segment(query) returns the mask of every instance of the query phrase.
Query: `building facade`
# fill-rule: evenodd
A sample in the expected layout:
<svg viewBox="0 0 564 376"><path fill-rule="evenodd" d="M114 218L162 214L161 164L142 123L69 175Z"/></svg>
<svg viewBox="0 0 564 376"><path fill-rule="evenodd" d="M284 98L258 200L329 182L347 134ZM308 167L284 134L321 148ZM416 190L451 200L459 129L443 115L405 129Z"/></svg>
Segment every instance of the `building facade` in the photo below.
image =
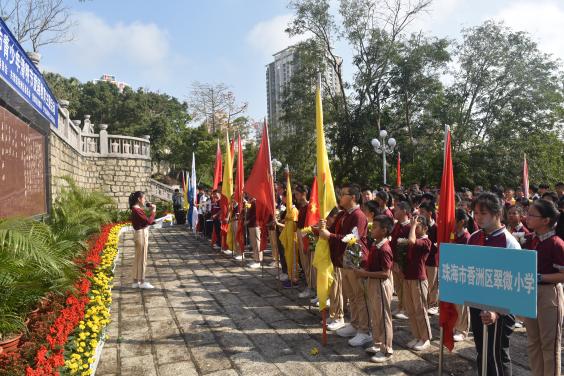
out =
<svg viewBox="0 0 564 376"><path fill-rule="evenodd" d="M290 82L294 73L299 69L299 58L296 46L291 46L283 50L274 54L274 61L270 63L266 66L267 113L270 127L273 131L272 134L278 137L285 134L285 130L291 132L291 127L281 121L283 110L282 106L284 91L287 86ZM339 83L336 73L330 64L326 64L326 68L324 73L324 80L333 92L340 92ZM340 64L342 59L338 57Z"/></svg>

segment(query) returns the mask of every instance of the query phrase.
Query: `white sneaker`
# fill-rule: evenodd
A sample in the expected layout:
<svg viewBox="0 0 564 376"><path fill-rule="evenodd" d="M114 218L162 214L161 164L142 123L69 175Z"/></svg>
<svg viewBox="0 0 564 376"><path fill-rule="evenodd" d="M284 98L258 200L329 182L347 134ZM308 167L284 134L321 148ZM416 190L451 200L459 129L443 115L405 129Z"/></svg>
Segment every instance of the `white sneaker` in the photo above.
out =
<svg viewBox="0 0 564 376"><path fill-rule="evenodd" d="M271 267L276 267L278 263L276 261L272 261L269 265Z"/></svg>
<svg viewBox="0 0 564 376"><path fill-rule="evenodd" d="M258 262L254 262L250 264L249 267L255 269L262 267L260 266L262 265Z"/></svg>
<svg viewBox="0 0 564 376"><path fill-rule="evenodd" d="M357 347L363 346L368 343L373 341L372 340L372 336L370 334L363 332L358 331L356 335L348 341L350 346Z"/></svg>
<svg viewBox="0 0 564 376"><path fill-rule="evenodd" d="M392 355L393 354L385 354L379 351L375 354L375 355L370 358L371 361L375 363L382 363L387 361L391 359Z"/></svg>
<svg viewBox="0 0 564 376"><path fill-rule="evenodd" d="M220 249L221 247L215 244L211 247L213 247L213 249Z"/></svg>
<svg viewBox="0 0 564 376"><path fill-rule="evenodd" d="M233 252L230 250L227 249L222 251L225 255L230 256L232 256Z"/></svg>
<svg viewBox="0 0 564 376"><path fill-rule="evenodd" d="M465 340L465 335L461 333L458 333L453 336L454 343L455 342L461 342Z"/></svg>
<svg viewBox="0 0 564 376"><path fill-rule="evenodd" d="M422 341L424 340L419 340L416 345L413 346L413 350L417 351L421 351L425 350L430 347L430 341L428 340Z"/></svg>
<svg viewBox="0 0 564 376"><path fill-rule="evenodd" d="M403 312L399 312L395 314L394 313L393 317L399 319L407 320L408 318L408 316Z"/></svg>
<svg viewBox="0 0 564 376"><path fill-rule="evenodd" d="M318 305L318 301L319 301L317 296L315 297L314 298L310 300L310 303L314 305Z"/></svg>
<svg viewBox="0 0 564 376"><path fill-rule="evenodd" d="M139 284L140 286L139 282L136 282L132 283L131 287L134 288L139 288Z"/></svg>
<svg viewBox="0 0 564 376"><path fill-rule="evenodd" d="M420 341L417 339L413 339L407 343L407 347L411 349Z"/></svg>
<svg viewBox="0 0 564 376"><path fill-rule="evenodd" d="M139 285L139 288L144 289L154 289L154 286L148 282L144 282Z"/></svg>
<svg viewBox="0 0 564 376"><path fill-rule="evenodd" d="M243 256L244 255L238 255L234 257L235 260L242 261L244 259Z"/></svg>
<svg viewBox="0 0 564 376"><path fill-rule="evenodd" d="M514 328L518 328L516 329L522 328L524 327L523 322L519 321L516 321L514 325Z"/></svg>
<svg viewBox="0 0 564 376"><path fill-rule="evenodd" d="M341 337L353 337L357 334L357 330L349 323L344 326L336 331L337 335L338 335Z"/></svg>
<svg viewBox="0 0 564 376"><path fill-rule="evenodd" d="M432 307L428 309L427 313L430 315L437 315L439 314L439 310L438 307Z"/></svg>
<svg viewBox="0 0 564 376"><path fill-rule="evenodd" d="M327 325L327 329L330 331L337 331L345 327L345 324L343 319L337 319L339 320L334 320L332 323Z"/></svg>
<svg viewBox="0 0 564 376"><path fill-rule="evenodd" d="M281 281L287 281L288 279L288 275L284 273L282 273L280 274L278 279Z"/></svg>
<svg viewBox="0 0 564 376"><path fill-rule="evenodd" d="M364 350L368 353L372 354L376 354L381 351L380 350L379 347L373 346L371 346L367 348Z"/></svg>
<svg viewBox="0 0 564 376"><path fill-rule="evenodd" d="M308 288L306 288L303 292L299 293L298 296L300 298L308 298L312 296L312 290Z"/></svg>
<svg viewBox="0 0 564 376"><path fill-rule="evenodd" d="M331 325L334 321L335 323L335 320L331 318L328 318L326 322L326 325ZM323 320L322 321L321 319L320 324L323 325Z"/></svg>

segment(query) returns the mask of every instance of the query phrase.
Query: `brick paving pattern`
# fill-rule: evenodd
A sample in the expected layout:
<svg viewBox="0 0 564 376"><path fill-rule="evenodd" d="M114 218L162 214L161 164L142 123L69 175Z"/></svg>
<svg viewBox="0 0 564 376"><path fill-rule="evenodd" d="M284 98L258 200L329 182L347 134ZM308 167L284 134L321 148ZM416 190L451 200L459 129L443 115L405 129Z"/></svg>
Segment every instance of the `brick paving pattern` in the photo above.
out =
<svg viewBox="0 0 564 376"><path fill-rule="evenodd" d="M149 258L147 269L148 281L155 285L155 290L131 289L130 270L134 252L132 234L128 232L121 241L121 250L116 271L112 310L113 320L108 329L109 339L104 348L96 375L101 376L119 375L123 376L240 375L398 375L436 375L438 364L438 328L436 316L432 321L434 340L429 350L418 352L407 349L406 344L411 339L406 320L394 320L394 355L391 361L383 364L371 363L364 349L350 347L345 339L329 333L327 346L321 346L321 329L319 311L315 308L308 309L308 300L298 298L299 289L283 290L276 278L276 268L251 269L211 248L208 242L196 238L181 227L151 231ZM457 344L452 354L445 351L445 375L477 375L474 363L475 353L471 339ZM512 337L513 376L530 375L527 362L525 329L519 329ZM319 354L311 355L312 348L319 348Z"/></svg>

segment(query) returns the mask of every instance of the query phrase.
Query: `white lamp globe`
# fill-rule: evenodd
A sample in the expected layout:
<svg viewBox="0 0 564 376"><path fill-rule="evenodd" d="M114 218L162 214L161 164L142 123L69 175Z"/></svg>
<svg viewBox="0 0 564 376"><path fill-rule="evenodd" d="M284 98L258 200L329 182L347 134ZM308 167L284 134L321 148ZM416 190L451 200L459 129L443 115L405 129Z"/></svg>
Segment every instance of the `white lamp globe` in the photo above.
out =
<svg viewBox="0 0 564 376"><path fill-rule="evenodd" d="M385 130L381 130L379 134L381 138L385 138L387 135L387 131Z"/></svg>
<svg viewBox="0 0 564 376"><path fill-rule="evenodd" d="M375 138L371 140L371 144L375 149L380 147L380 141L377 139Z"/></svg>
<svg viewBox="0 0 564 376"><path fill-rule="evenodd" d="M396 142L395 138L390 138L388 141L388 145L392 148L394 148L396 146Z"/></svg>

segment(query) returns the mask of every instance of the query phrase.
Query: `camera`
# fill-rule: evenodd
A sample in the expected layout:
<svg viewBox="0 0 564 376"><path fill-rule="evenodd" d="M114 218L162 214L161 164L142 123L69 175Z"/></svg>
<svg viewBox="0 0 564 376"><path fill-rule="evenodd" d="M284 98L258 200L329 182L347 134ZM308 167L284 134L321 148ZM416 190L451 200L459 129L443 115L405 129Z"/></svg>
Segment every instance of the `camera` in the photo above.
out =
<svg viewBox="0 0 564 376"><path fill-rule="evenodd" d="M147 208L151 208L152 207L152 203L148 202L146 202L146 206Z"/></svg>

